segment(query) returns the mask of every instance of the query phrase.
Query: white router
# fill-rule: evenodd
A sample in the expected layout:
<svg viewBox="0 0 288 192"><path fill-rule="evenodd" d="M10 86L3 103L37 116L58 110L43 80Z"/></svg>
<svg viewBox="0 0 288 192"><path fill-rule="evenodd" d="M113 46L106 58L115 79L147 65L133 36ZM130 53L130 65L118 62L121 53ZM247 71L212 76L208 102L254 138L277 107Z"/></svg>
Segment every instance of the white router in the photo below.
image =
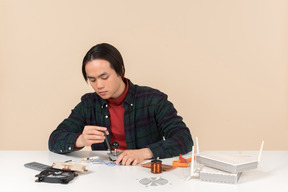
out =
<svg viewBox="0 0 288 192"><path fill-rule="evenodd" d="M195 174L194 159L194 145L192 148L191 171L191 175L185 180L187 181L193 178L199 178L204 181L218 182L229 183L237 183L241 175L242 171L244 171L252 169L257 168L258 164L259 164L263 148L264 142L263 140L262 143L258 154L258 158L254 157L256 156L237 154L239 155L234 155L229 152L206 152L208 153L203 152L200 154L198 141L198 137L196 137L196 146L197 150L196 161L200 164L205 165Z"/></svg>
<svg viewBox="0 0 288 192"><path fill-rule="evenodd" d="M238 173L249 170L257 168L260 161L264 143L264 141L262 141L262 142L259 153L258 154L258 159L257 156L241 154L241 153L236 154L230 151L212 152L203 152L200 154L196 156L196 161L200 164L202 164L206 166L224 171L231 173Z"/></svg>

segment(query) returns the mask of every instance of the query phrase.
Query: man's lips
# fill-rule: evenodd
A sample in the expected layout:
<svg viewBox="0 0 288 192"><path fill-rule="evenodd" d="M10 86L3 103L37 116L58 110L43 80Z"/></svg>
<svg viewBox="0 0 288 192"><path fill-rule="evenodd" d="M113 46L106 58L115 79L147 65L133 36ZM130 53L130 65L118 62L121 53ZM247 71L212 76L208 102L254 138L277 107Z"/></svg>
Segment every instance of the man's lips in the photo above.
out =
<svg viewBox="0 0 288 192"><path fill-rule="evenodd" d="M98 93L101 95L104 95L108 92L106 91L102 91Z"/></svg>

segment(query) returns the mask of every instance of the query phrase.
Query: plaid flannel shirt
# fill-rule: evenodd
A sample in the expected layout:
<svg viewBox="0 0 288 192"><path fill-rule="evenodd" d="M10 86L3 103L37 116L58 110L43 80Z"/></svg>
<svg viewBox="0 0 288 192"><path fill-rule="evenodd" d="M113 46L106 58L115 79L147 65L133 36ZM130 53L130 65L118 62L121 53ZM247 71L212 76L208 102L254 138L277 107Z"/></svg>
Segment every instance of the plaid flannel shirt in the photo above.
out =
<svg viewBox="0 0 288 192"><path fill-rule="evenodd" d="M153 158L165 158L187 153L192 150L193 141L189 130L182 120L182 117L178 116L176 110L171 102L167 100L167 95L155 89L149 87L134 85L129 79L129 90L123 104L125 110L124 117L124 122L125 136L127 145L127 149L139 149L148 147L153 152ZM72 111L69 117L62 122L51 134L49 140L49 147L50 151L58 153L67 153L80 149L75 149L75 143L77 138L82 132L86 125L93 125L106 127L110 133L110 121L107 101L100 97L95 93L89 93L82 96L81 101ZM107 150L106 142L102 143L94 144L91 146L92 150ZM107 135L109 142L110 144L110 136Z"/></svg>

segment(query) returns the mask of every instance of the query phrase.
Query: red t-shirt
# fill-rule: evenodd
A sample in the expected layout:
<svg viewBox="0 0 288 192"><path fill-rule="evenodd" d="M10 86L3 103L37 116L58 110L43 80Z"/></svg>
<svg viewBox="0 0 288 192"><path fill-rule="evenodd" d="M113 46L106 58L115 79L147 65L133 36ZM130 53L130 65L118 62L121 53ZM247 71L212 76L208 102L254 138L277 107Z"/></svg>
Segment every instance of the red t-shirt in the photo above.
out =
<svg viewBox="0 0 288 192"><path fill-rule="evenodd" d="M110 145L114 142L118 142L119 144L118 150L119 149L123 150L127 149L126 138L125 140L124 121L124 113L125 111L123 106L123 102L125 99L128 92L129 86L128 80L126 78L125 80L126 88L120 97L113 99L108 99L108 108L110 115L110 141Z"/></svg>

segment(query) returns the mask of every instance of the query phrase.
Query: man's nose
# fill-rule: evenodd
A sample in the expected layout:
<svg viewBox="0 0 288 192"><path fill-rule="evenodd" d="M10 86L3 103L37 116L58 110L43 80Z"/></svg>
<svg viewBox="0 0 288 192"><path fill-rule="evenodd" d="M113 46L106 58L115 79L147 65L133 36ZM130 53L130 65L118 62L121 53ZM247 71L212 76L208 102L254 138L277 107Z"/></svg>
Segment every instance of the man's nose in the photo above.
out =
<svg viewBox="0 0 288 192"><path fill-rule="evenodd" d="M100 80L99 79L96 83L96 85L98 89L102 89L104 86L104 82Z"/></svg>

